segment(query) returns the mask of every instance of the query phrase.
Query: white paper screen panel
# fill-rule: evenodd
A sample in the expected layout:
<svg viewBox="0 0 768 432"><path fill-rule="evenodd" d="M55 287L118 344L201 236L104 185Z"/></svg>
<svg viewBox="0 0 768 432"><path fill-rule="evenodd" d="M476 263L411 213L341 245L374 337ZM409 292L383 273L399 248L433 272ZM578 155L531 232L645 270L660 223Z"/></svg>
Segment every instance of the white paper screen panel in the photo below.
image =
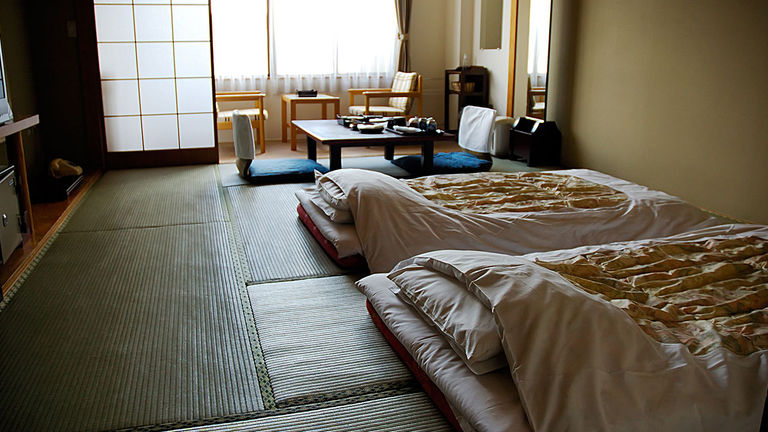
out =
<svg viewBox="0 0 768 432"><path fill-rule="evenodd" d="M105 117L105 124L106 139L111 151L143 151L141 127L141 116L123 116L121 117Z"/></svg>
<svg viewBox="0 0 768 432"><path fill-rule="evenodd" d="M136 43L135 48L138 60L138 77L144 79L149 78L172 78L175 76L174 67L174 46L172 42L162 43Z"/></svg>
<svg viewBox="0 0 768 432"><path fill-rule="evenodd" d="M209 77L212 75L210 54L211 56L210 42L183 42L174 44L176 54L175 57L175 65L176 77Z"/></svg>
<svg viewBox="0 0 768 432"><path fill-rule="evenodd" d="M142 125L145 150L166 150L179 148L178 133L178 124L177 117L172 115L142 115Z"/></svg>
<svg viewBox="0 0 768 432"><path fill-rule="evenodd" d="M213 87L212 83L209 0L98 0L94 1L107 145L107 150L111 152L203 148L214 147Z"/></svg>
<svg viewBox="0 0 768 432"><path fill-rule="evenodd" d="M102 43L98 44L98 53L102 79L137 79L136 47L134 43L130 42L119 42L117 43Z"/></svg>
<svg viewBox="0 0 768 432"><path fill-rule="evenodd" d="M208 143L214 141L214 129L206 126L210 124L214 121L213 113L208 113L204 114L179 114L179 132L181 139L181 148L202 148L209 147Z"/></svg>

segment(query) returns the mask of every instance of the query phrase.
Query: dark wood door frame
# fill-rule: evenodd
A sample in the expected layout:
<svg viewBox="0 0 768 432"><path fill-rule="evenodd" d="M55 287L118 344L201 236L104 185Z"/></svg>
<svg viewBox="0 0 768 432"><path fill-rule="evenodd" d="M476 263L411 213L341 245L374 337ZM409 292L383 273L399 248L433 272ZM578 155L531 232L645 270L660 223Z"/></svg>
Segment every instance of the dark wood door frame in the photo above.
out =
<svg viewBox="0 0 768 432"><path fill-rule="evenodd" d="M106 139L105 133L98 50L96 39L95 12L93 0L74 0L75 6L77 37L81 82L81 87L83 91L83 111L85 128L86 146L90 155L87 161L91 168L102 170L106 169L105 161Z"/></svg>

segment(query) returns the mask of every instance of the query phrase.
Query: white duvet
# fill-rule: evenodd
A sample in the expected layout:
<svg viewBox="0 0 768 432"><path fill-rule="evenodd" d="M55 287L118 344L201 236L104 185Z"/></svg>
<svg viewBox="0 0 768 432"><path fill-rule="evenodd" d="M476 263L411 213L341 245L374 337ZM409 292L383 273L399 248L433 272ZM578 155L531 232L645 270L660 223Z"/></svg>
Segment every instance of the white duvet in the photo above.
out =
<svg viewBox="0 0 768 432"><path fill-rule="evenodd" d="M523 410L533 430L670 430L759 430L768 384L768 353L762 350L743 357L721 348L702 356L693 356L683 345L657 342L644 333L631 318L610 303L577 288L559 275L535 264L533 259L550 260L564 259L602 249L620 250L640 246L705 238L749 236L768 238L768 228L761 226L727 225L714 227L659 240L649 240L532 254L520 257L485 252L449 250L432 252L403 261L390 275L410 266L419 266L433 273L400 282L401 286L389 285L393 291L412 289L451 277L493 315L512 379L507 381L500 372L477 376L465 368L460 357L447 355L447 344L443 338L414 321L415 313L409 315L396 307L387 309L386 303L393 304L392 296L381 296L381 275L373 275L358 284L399 340L408 339L408 331L422 333L404 344L445 394L460 416L478 430L495 430L494 426L520 424L519 405ZM449 308L448 314L462 314L462 296L456 296L456 303ZM509 419L487 420L487 414L504 415L509 410ZM483 396L466 398L461 393ZM502 404L501 411L493 396Z"/></svg>
<svg viewBox="0 0 768 432"><path fill-rule="evenodd" d="M514 254L518 254L637 239L660 237L718 224L717 219L675 197L597 172L584 169L557 171L561 174L575 176L624 192L629 198L616 206L591 209L564 208L552 211L485 215L467 213L448 209L428 200L402 182L386 175L366 170L344 169L327 174L346 196L345 204L352 213L362 251L372 272L387 272L401 260L429 251L442 249L478 250Z"/></svg>

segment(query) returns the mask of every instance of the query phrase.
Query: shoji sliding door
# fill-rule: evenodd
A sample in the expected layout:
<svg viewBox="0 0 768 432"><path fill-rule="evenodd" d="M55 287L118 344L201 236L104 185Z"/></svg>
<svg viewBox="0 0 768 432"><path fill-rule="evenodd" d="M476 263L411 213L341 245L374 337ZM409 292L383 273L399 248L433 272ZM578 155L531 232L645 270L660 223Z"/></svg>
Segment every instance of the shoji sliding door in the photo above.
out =
<svg viewBox="0 0 768 432"><path fill-rule="evenodd" d="M94 4L100 69L107 152L107 163L110 167L165 165L184 163L216 162L218 158L214 126L214 104L211 53L210 6L208 0L96 0Z"/></svg>

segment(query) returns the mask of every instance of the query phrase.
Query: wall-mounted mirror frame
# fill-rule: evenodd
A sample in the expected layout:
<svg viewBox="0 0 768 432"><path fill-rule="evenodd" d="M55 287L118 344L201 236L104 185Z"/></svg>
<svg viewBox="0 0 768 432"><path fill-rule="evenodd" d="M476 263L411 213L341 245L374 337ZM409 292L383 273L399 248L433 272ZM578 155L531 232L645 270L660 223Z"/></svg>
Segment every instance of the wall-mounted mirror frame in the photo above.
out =
<svg viewBox="0 0 768 432"><path fill-rule="evenodd" d="M511 20L511 28L515 29L510 35L510 46L509 61L507 116L528 116L546 119L549 84L549 64L553 0L513 0Z"/></svg>
<svg viewBox="0 0 768 432"><path fill-rule="evenodd" d="M530 0L528 35L527 66L527 86L526 115L535 118L546 119L546 111L549 75L548 71L551 28L551 18L552 0Z"/></svg>
<svg viewBox="0 0 768 432"><path fill-rule="evenodd" d="M482 0L481 7L480 49L501 49L503 21L503 0Z"/></svg>

